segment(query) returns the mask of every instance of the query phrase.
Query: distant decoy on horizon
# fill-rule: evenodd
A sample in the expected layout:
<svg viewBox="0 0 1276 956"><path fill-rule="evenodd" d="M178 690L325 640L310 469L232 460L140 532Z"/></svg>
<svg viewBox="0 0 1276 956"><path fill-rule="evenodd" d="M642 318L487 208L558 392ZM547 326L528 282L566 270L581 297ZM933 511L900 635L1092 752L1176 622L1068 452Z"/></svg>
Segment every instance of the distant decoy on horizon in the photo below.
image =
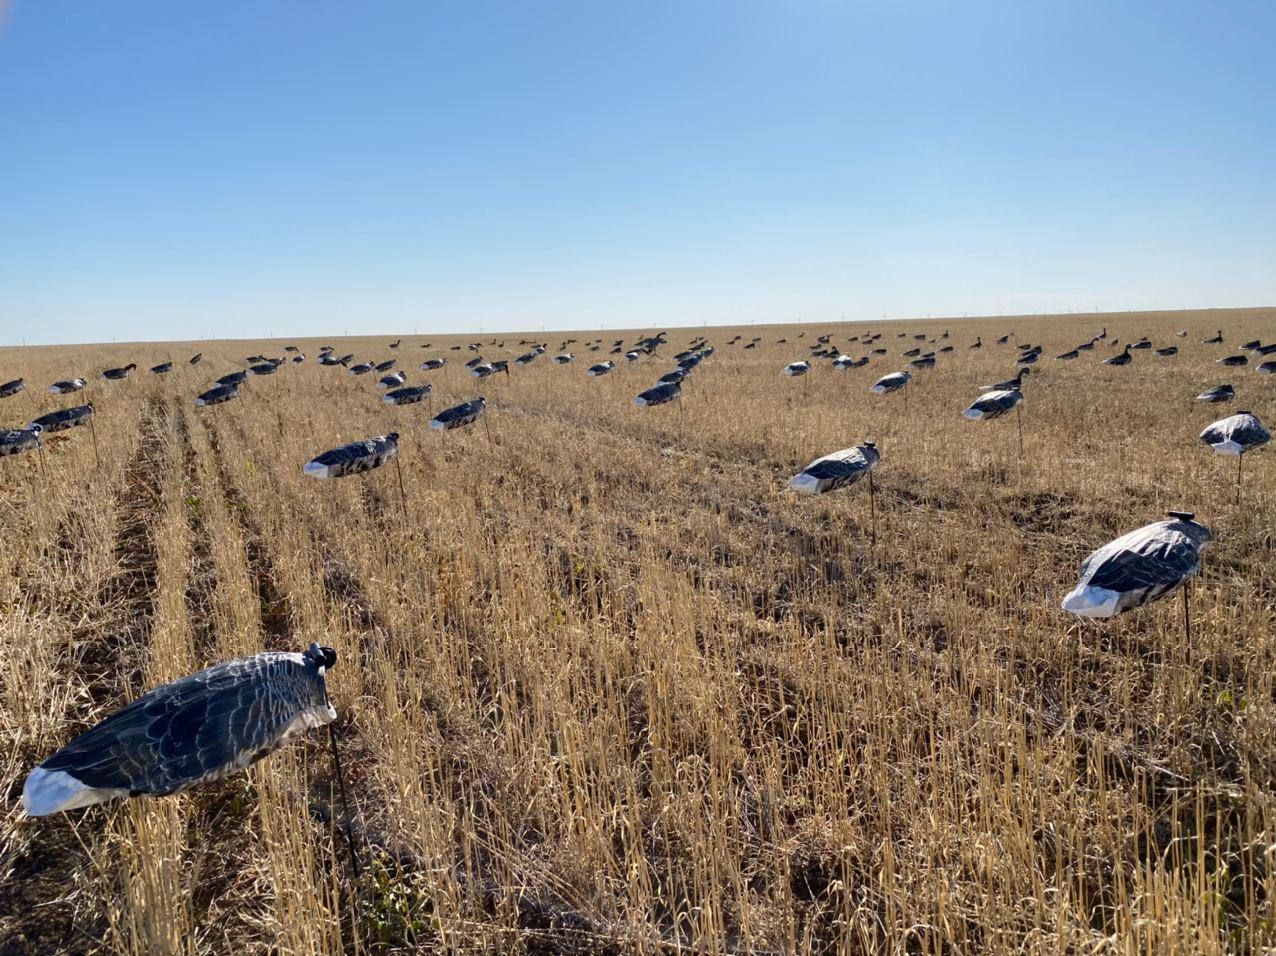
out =
<svg viewBox="0 0 1276 956"><path fill-rule="evenodd" d="M167 795L239 772L308 729L325 725L337 718L326 692L325 671L336 664L336 651L313 642L305 652L267 652L217 665L153 689L82 734L31 771L23 787L22 802L28 815L41 816L125 797Z"/></svg>

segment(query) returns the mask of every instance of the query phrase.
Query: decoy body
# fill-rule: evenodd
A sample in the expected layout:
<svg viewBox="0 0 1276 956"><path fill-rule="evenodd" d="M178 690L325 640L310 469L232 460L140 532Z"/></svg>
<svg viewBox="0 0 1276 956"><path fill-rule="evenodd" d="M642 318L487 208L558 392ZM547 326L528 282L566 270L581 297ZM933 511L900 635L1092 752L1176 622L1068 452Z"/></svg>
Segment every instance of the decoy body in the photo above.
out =
<svg viewBox="0 0 1276 956"><path fill-rule="evenodd" d="M634 405L650 407L665 404L678 398L681 391L681 386L679 382L674 381L659 384L640 393L634 400Z"/></svg>
<svg viewBox="0 0 1276 956"><path fill-rule="evenodd" d="M198 395L196 401L196 406L208 406L223 403L238 397L238 386L233 384L228 385L219 385Z"/></svg>
<svg viewBox="0 0 1276 956"><path fill-rule="evenodd" d="M873 442L867 440L864 444L838 451L814 460L789 481L788 487L792 490L806 494L820 494L854 484L866 476L880 462L880 454Z"/></svg>
<svg viewBox="0 0 1276 956"><path fill-rule="evenodd" d="M358 474L377 468L398 454L398 433L392 433L349 444L330 450L314 458L304 466L303 471L306 475L321 479L335 478Z"/></svg>
<svg viewBox="0 0 1276 956"><path fill-rule="evenodd" d="M127 378L129 373L137 367L135 363L129 363L128 365L118 368L110 368L103 371L102 378L110 380L121 380Z"/></svg>
<svg viewBox="0 0 1276 956"><path fill-rule="evenodd" d="M972 420L991 420L1002 416L1015 408L1023 399L1023 393L1017 388L991 390L982 395L966 409L962 413L965 418Z"/></svg>
<svg viewBox="0 0 1276 956"><path fill-rule="evenodd" d="M1085 617L1109 617L1143 605L1173 590L1199 571L1200 554L1213 538L1209 529L1194 520L1194 515L1186 512L1169 512L1169 520L1153 523L1116 539L1089 555L1081 565L1079 584L1062 602L1063 610Z"/></svg>
<svg viewBox="0 0 1276 956"><path fill-rule="evenodd" d="M24 379L20 378L1 384L0 385L0 398L6 398L16 394L25 388Z"/></svg>
<svg viewBox="0 0 1276 956"><path fill-rule="evenodd" d="M1196 401L1203 403L1224 403L1232 400L1235 396L1235 392L1232 384L1221 384L1202 393L1196 396Z"/></svg>
<svg viewBox="0 0 1276 956"><path fill-rule="evenodd" d="M912 378L908 372L895 372L881 377L868 389L875 394L887 394L898 390L906 386Z"/></svg>
<svg viewBox="0 0 1276 956"><path fill-rule="evenodd" d="M86 424L95 411L91 402L85 405L55 411L36 418L28 427L40 426L44 433L52 433Z"/></svg>
<svg viewBox="0 0 1276 956"><path fill-rule="evenodd" d="M49 387L48 391L53 394L69 394L83 389L86 385L85 379L76 378L76 379L63 380L55 382Z"/></svg>
<svg viewBox="0 0 1276 956"><path fill-rule="evenodd" d="M479 397L474 400L457 405L442 411L435 416L430 423L431 428L439 430L451 430L469 425L476 421L484 414L486 405L485 398Z"/></svg>
<svg viewBox="0 0 1276 956"><path fill-rule="evenodd" d="M596 377L607 374L615 368L615 363L611 360L593 365L587 370L587 374L591 377Z"/></svg>
<svg viewBox="0 0 1276 956"><path fill-rule="evenodd" d="M387 404L398 406L420 403L432 394L432 386L428 385L399 388L387 392L383 397L383 401Z"/></svg>
<svg viewBox="0 0 1276 956"><path fill-rule="evenodd" d="M6 429L0 430L0 457L15 455L27 451L40 448L42 428L39 424L34 423L26 429Z"/></svg>
<svg viewBox="0 0 1276 956"><path fill-rule="evenodd" d="M1205 428L1199 436L1202 442L1212 447L1214 451L1221 454L1242 455L1269 442L1271 438L1270 432L1252 412L1245 410L1215 422Z"/></svg>
<svg viewBox="0 0 1276 956"><path fill-rule="evenodd" d="M75 739L30 772L21 797L27 814L41 816L124 797L170 794L241 771L307 729L331 723L337 715L326 693L325 672L337 661L334 649L313 644L304 653L269 652L217 665L152 690Z"/></svg>

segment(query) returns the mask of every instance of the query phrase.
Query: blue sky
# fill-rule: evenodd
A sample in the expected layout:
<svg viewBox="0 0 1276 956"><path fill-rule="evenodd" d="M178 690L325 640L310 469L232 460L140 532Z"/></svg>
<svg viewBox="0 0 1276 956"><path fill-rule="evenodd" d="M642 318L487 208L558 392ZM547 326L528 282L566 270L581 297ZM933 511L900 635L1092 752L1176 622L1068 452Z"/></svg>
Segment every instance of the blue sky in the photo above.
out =
<svg viewBox="0 0 1276 956"><path fill-rule="evenodd" d="M847 319L947 314L1276 304L1276 5L1270 3L972 2L710 2L450 3L233 0L199 4L154 0L15 0L0 26L0 342L556 328Z"/></svg>

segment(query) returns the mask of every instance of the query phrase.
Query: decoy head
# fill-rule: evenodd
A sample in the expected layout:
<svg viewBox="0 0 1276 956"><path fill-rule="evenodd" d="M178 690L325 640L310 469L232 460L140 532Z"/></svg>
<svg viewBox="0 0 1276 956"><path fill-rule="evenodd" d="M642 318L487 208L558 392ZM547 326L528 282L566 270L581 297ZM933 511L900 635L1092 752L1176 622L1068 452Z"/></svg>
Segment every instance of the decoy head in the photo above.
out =
<svg viewBox="0 0 1276 956"><path fill-rule="evenodd" d="M384 436L392 443L397 443L399 439L399 434L396 432L392 432Z"/></svg>
<svg viewBox="0 0 1276 956"><path fill-rule="evenodd" d="M864 447L870 449L876 449L876 443L871 440L866 440L862 443Z"/></svg>
<svg viewBox="0 0 1276 956"><path fill-rule="evenodd" d="M336 652L332 647L322 646L317 643L311 643L304 656L321 668L327 669L335 666L337 658Z"/></svg>
<svg viewBox="0 0 1276 956"><path fill-rule="evenodd" d="M33 423L29 429L38 439L43 431L43 426L38 423Z"/></svg>
<svg viewBox="0 0 1276 956"><path fill-rule="evenodd" d="M125 366L126 370L133 370L137 368L136 363L130 363Z"/></svg>

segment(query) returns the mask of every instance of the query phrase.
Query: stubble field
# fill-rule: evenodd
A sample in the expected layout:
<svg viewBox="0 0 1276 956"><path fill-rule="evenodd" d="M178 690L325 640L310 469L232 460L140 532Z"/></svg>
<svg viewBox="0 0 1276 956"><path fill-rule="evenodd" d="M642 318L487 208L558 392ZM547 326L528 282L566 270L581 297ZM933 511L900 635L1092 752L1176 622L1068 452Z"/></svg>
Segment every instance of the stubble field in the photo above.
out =
<svg viewBox="0 0 1276 956"><path fill-rule="evenodd" d="M434 384L433 411L484 394L490 430L430 431L427 406L387 407L372 376L316 365L319 340L296 340L307 361L246 382L237 401L196 409L193 397L253 353L282 357L284 341L0 349L0 380L25 376L28 390L0 401L0 427L23 425L41 411L94 401L96 425L47 436L44 451L0 462L0 952L371 953L417 950L571 952L1231 952L1276 946L1276 671L1271 450L1246 457L1243 499L1235 504L1235 465L1196 440L1205 424L1241 408L1276 421L1276 377L1214 364L1246 340L1276 336L1276 310L676 330L659 353L592 380L584 369L638 333L574 333L574 364L551 363L566 334L447 336L331 340L358 360L397 358L411 384ZM28 770L75 734L150 687L229 657L329 643L340 656L328 679L363 878L352 876L326 735L316 731L236 777L180 795L27 819L18 800ZM1192 594L1193 640L1185 640L1180 593L1106 623L1082 623L1058 609L1087 552L1176 508L1193 511L1216 535ZM867 440L877 441L875 545L865 485L811 499L785 490L788 479L814 457ZM1025 390L1022 458L1013 416L976 424L960 417L983 384L1014 376L1015 347L993 341L1008 331L1045 351ZM319 483L301 467L326 448L397 430L407 514L393 463L366 475ZM717 349L688 379L680 407L631 404L699 334ZM780 374L822 334L856 358L865 351L846 339L873 330L890 353L846 372L821 359L804 379ZM954 348L898 395L868 394L920 332ZM481 340L485 358L513 359L520 339L548 343L548 354L509 375L473 381L450 346ZM1100 361L1142 335L1182 351L1111 368ZM1237 386L1231 406L1199 406L1193 396L1223 381ZM1070 364L1052 359L1106 327L1110 338ZM77 375L90 380L79 395L46 395L49 382ZM99 381L101 368L138 363L128 381ZM445 371L416 371L431 356L449 357ZM1221 327L1225 345L1199 344Z"/></svg>

